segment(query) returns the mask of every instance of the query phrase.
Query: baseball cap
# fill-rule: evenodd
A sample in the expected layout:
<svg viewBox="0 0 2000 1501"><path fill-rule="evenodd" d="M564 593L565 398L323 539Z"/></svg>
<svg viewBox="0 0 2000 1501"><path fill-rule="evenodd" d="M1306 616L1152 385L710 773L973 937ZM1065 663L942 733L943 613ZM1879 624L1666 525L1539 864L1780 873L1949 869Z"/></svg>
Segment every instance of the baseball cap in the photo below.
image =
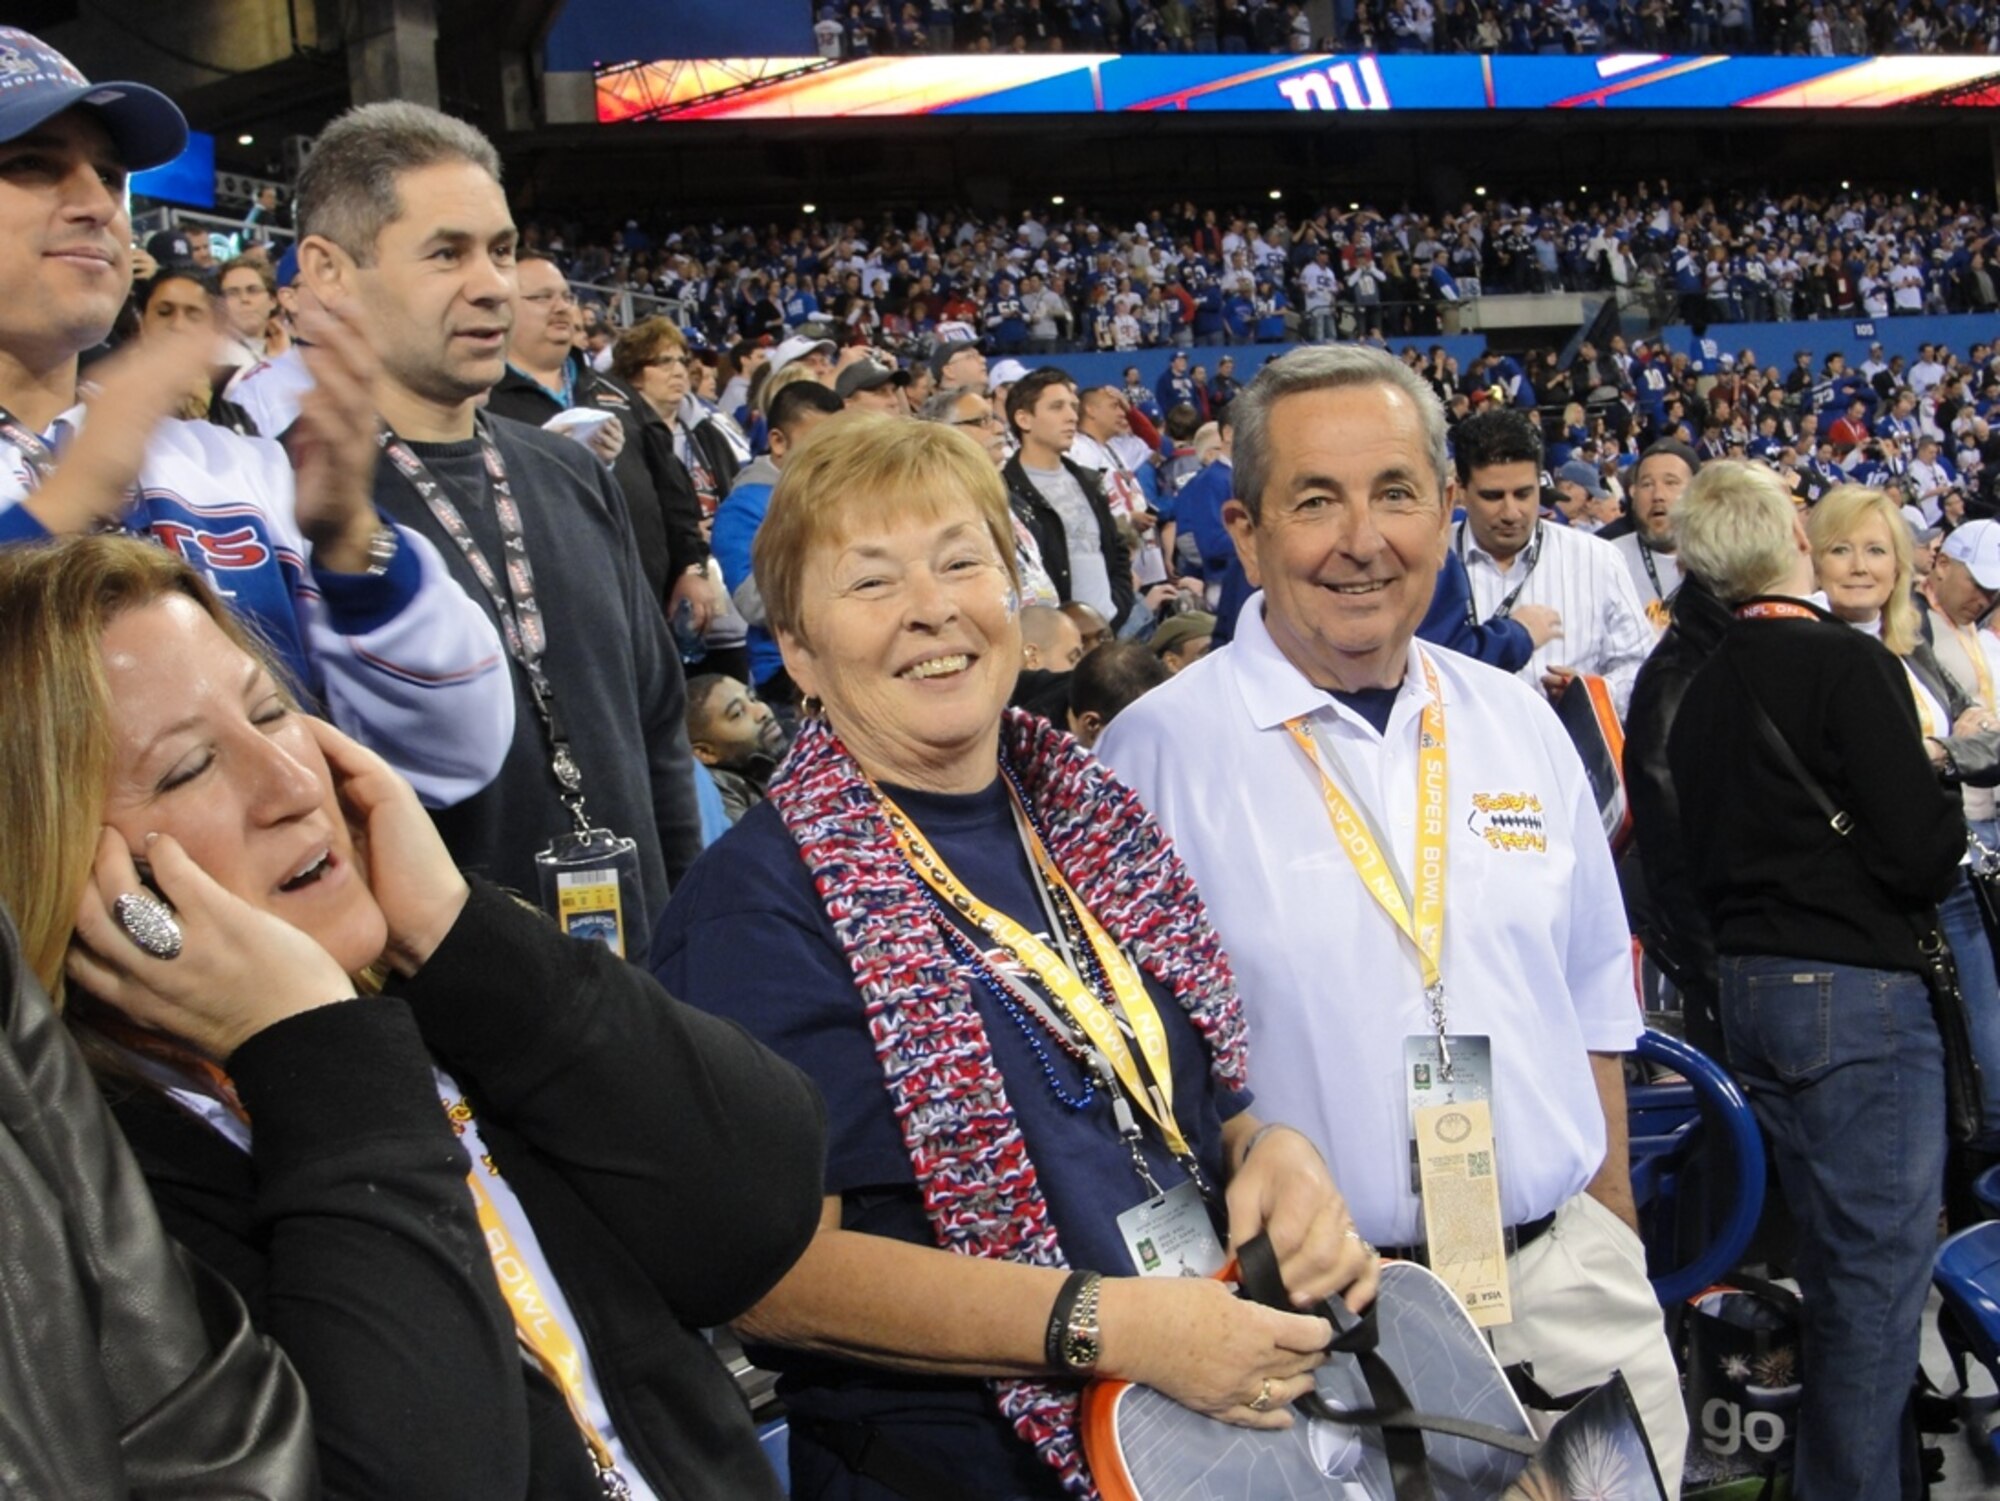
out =
<svg viewBox="0 0 2000 1501"><path fill-rule="evenodd" d="M2000 592L2000 522L1989 520L1976 520L1965 523L1952 532L1943 543L1943 552L1966 566L1982 589Z"/></svg>
<svg viewBox="0 0 2000 1501"><path fill-rule="evenodd" d="M990 368L988 385L989 393L997 392L1002 385L1013 385L1031 373L1023 361L1009 358L998 361Z"/></svg>
<svg viewBox="0 0 2000 1501"><path fill-rule="evenodd" d="M1190 640L1213 635L1217 621L1216 616L1207 612L1191 611L1170 616L1156 628L1147 643L1156 654L1161 654Z"/></svg>
<svg viewBox="0 0 2000 1501"><path fill-rule="evenodd" d="M872 391L888 385L907 386L911 379L907 372L897 368L892 368L872 360L862 359L841 370L836 380L835 393L844 399L860 391Z"/></svg>
<svg viewBox="0 0 2000 1501"><path fill-rule="evenodd" d="M796 335L778 344L769 361L771 374L775 375L789 364L817 350L830 359L837 355L837 347L831 340L814 338L806 335Z"/></svg>
<svg viewBox="0 0 2000 1501"><path fill-rule="evenodd" d="M121 165L133 171L169 163L181 153L188 139L188 125L179 108L160 91L133 82L110 82L93 85L67 58L32 34L14 27L0 27L0 141L12 141L73 106L92 110L110 134Z"/></svg>
<svg viewBox="0 0 2000 1501"><path fill-rule="evenodd" d="M177 229L166 229L155 233L146 242L145 250L162 269L193 264L193 243L189 234Z"/></svg>
<svg viewBox="0 0 2000 1501"><path fill-rule="evenodd" d="M1581 487L1593 499L1604 499L1609 493L1594 466L1582 461L1572 461L1561 466L1556 473L1557 481L1567 481Z"/></svg>
<svg viewBox="0 0 2000 1501"><path fill-rule="evenodd" d="M976 341L965 339L945 341L934 351L929 360L929 365L934 378L942 380L944 367L960 352L978 347Z"/></svg>
<svg viewBox="0 0 2000 1501"><path fill-rule="evenodd" d="M274 269L275 282L280 288L289 287L300 278L297 249L294 245L288 247L279 258Z"/></svg>

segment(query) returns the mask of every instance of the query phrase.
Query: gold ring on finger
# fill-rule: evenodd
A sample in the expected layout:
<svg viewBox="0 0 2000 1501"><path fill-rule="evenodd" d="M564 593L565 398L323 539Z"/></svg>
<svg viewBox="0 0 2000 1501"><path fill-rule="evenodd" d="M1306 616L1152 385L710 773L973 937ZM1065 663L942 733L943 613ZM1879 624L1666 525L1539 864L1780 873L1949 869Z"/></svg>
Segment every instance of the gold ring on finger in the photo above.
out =
<svg viewBox="0 0 2000 1501"><path fill-rule="evenodd" d="M1269 1376L1262 1378L1260 1391L1257 1397L1248 1404L1251 1410L1261 1413L1268 1410L1271 1398L1271 1381Z"/></svg>

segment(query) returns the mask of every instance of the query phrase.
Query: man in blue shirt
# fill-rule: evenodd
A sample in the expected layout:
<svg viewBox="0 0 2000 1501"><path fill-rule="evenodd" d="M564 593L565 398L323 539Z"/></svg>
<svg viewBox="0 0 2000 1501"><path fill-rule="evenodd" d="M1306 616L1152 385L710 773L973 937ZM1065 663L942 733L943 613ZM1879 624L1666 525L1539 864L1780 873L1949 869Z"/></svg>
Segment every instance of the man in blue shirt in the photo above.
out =
<svg viewBox="0 0 2000 1501"><path fill-rule="evenodd" d="M1161 413L1170 413L1177 404L1197 405L1195 387L1189 368L1188 354L1177 350L1172 356L1166 370L1155 384L1154 392Z"/></svg>

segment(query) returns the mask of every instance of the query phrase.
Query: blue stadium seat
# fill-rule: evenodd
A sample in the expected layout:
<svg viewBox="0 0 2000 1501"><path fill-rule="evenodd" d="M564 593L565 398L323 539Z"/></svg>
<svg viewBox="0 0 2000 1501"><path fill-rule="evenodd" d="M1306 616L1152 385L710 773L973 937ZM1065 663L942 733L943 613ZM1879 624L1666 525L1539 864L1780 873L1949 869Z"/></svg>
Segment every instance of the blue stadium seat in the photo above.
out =
<svg viewBox="0 0 2000 1501"><path fill-rule="evenodd" d="M1747 1101L1729 1074L1702 1052L1667 1034L1650 1029L1642 1033L1636 1052L1640 1059L1672 1069L1677 1081L1631 1087L1627 1099L1632 1183L1656 1295L1669 1308L1702 1291L1734 1268L1753 1235L1762 1209L1767 1165L1761 1135ZM1714 1186L1727 1185L1727 1198L1720 1212L1708 1207L1714 1195L1692 1191L1696 1164ZM1692 1240L1702 1242L1702 1248L1683 1264L1681 1248Z"/></svg>
<svg viewBox="0 0 2000 1501"><path fill-rule="evenodd" d="M2000 1386L2000 1220L1976 1224L1949 1237L1941 1246L1935 1263L1933 1281L1942 1298L1938 1326L1962 1393L1967 1383L1966 1360L1968 1356L1984 1367L1996 1384ZM1988 1446L2000 1457L2000 1428L1984 1435Z"/></svg>
<svg viewBox="0 0 2000 1501"><path fill-rule="evenodd" d="M1973 1193L1990 1219L2000 1220L2000 1163L1983 1171L1973 1184Z"/></svg>
<svg viewBox="0 0 2000 1501"><path fill-rule="evenodd" d="M790 1494L788 1451L788 1422L782 1418L762 1426L759 1430L759 1442L765 1456L778 1476L781 1491Z"/></svg>

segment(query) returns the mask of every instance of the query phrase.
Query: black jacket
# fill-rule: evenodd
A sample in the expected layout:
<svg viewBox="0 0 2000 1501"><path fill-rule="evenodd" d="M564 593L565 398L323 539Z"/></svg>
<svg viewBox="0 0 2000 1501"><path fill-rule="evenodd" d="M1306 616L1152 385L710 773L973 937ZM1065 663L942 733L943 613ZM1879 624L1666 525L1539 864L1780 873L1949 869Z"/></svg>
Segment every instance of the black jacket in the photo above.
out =
<svg viewBox="0 0 2000 1501"><path fill-rule="evenodd" d="M742 1397L699 1331L743 1313L776 1283L810 1241L820 1209L823 1115L806 1078L732 1026L670 1000L646 974L590 942L569 939L497 889L479 882L456 926L422 970L386 996L319 1007L266 1028L229 1059L229 1072L254 1127L248 1155L152 1091L127 1094L116 1106L169 1227L237 1284L256 1320L295 1359L310 1391L328 1496L602 1501L594 1468L553 1386L523 1362L464 1180L469 1164L440 1105L432 1066L447 1070L466 1091L492 1159L523 1205L580 1326L620 1440L655 1492L672 1501L779 1497Z"/></svg>
<svg viewBox="0 0 2000 1501"><path fill-rule="evenodd" d="M1678 988L1696 998L1715 995L1715 950L1706 907L1693 885L1681 836L1679 802L1668 758L1668 740L1689 684L1720 643L1733 621L1730 612L1695 575L1685 573L1671 605L1671 622L1638 674L1627 710L1623 764L1636 846L1647 898L1640 934L1648 955Z"/></svg>
<svg viewBox="0 0 2000 1501"><path fill-rule="evenodd" d="M701 853L700 826L685 719L685 685L678 653L642 572L619 488L601 463L572 441L495 416L486 418L517 498L548 642L546 664L572 750L581 768L587 811L595 822L637 841L645 912L634 919L642 935L666 904L670 887ZM536 853L573 824L550 766L543 726L523 672L515 665L516 710L513 745L491 785L434 817L459 864L521 893L539 892ZM410 444L460 506L465 524L490 561L501 556L503 544L479 443ZM377 508L432 541L453 577L500 628L499 614L457 544L386 455L376 469Z"/></svg>
<svg viewBox="0 0 2000 1501"><path fill-rule="evenodd" d="M1046 569L1063 602L1073 599L1070 562L1066 534L1060 517L1035 487L1016 452L1001 471L1011 507L1035 537ZM1109 622L1115 632L1130 614L1135 596L1129 551L1120 539L1098 476L1064 457L1061 463L1080 484L1096 516L1117 617Z"/></svg>
<svg viewBox="0 0 2000 1501"><path fill-rule="evenodd" d="M0 1493L40 1501L237 1497L249 1501L309 1501L320 1493L304 1384L275 1344L254 1330L241 1300L225 1281L167 1239L140 1170L110 1117L84 1059L23 960L12 921L0 908L0 1220L6 1235L0 1282Z"/></svg>
<svg viewBox="0 0 2000 1501"><path fill-rule="evenodd" d="M1668 750L1690 876L1711 914L1718 954L1785 956L1872 968L1922 972L1913 925L1932 921L1932 910L1956 882L1967 837L1959 799L1941 786L1922 747L1916 710L1902 666L1881 643L1816 609L1812 618L1736 621L1688 685L1669 736ZM1818 804L1768 745L1748 708L1754 694L1803 766L1854 824L1846 838L1833 831Z"/></svg>
<svg viewBox="0 0 2000 1501"><path fill-rule="evenodd" d="M689 568L703 565L708 557L692 480L673 452L670 435L652 410L621 384L588 368L575 367L575 405L612 411L624 429L625 443L611 469L621 492L649 592L663 608L676 579ZM532 378L510 366L489 397L488 411L539 427L564 409L560 401Z"/></svg>

